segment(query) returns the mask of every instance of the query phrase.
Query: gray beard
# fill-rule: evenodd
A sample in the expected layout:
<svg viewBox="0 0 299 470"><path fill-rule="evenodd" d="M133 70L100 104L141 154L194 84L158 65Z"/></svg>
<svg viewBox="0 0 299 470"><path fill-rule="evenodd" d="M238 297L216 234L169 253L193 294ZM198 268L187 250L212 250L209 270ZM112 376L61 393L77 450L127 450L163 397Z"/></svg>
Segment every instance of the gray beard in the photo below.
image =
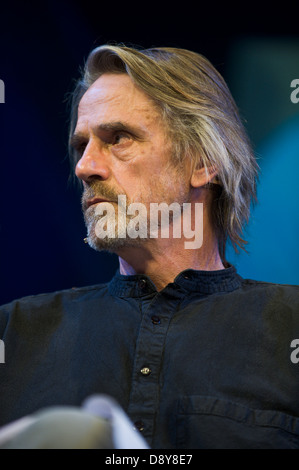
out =
<svg viewBox="0 0 299 470"><path fill-rule="evenodd" d="M89 246L97 251L107 251L112 253L116 253L120 250L124 248L134 247L135 248L142 246L149 240L150 236L149 230L146 231L146 237L142 237L132 238L128 235L127 230L128 225L133 216L126 215L126 223L118 227L117 216L116 214L115 228L115 232L114 236L107 236L104 238L98 237L96 233L96 225L103 216L98 216L94 214L94 209L90 207L84 214L85 223L87 228L87 239ZM147 224L147 219L142 222Z"/></svg>
<svg viewBox="0 0 299 470"><path fill-rule="evenodd" d="M101 197L106 198L116 204L120 195L107 187L101 182L95 180L84 192L82 198L82 206L85 222L87 229L87 239L89 246L98 251L106 251L116 253L124 248L132 247L136 248L144 246L152 238L158 238L154 233L159 235L160 225L160 219L155 222L153 228L150 219L150 211L148 210L146 214L139 214L137 223L135 227L135 222L129 223L137 216L128 213L129 201L119 205L115 215L115 219L109 218L114 228L114 233L110 233L105 227L108 236L102 237L97 235L97 224L103 220L103 225L105 225L105 215L97 214L94 206L87 207L86 201L96 195L101 195ZM177 196L180 208L179 213L175 216L181 218L183 202L188 200L188 195L182 186L178 192ZM129 230L129 234L127 229L132 227L133 225L140 235L136 236L129 236L133 232ZM171 227L174 217L171 210L169 216L169 224ZM170 204L167 192L163 195ZM156 199L153 192L152 201ZM120 211L120 220L118 217L118 211ZM106 217L107 222L109 217Z"/></svg>

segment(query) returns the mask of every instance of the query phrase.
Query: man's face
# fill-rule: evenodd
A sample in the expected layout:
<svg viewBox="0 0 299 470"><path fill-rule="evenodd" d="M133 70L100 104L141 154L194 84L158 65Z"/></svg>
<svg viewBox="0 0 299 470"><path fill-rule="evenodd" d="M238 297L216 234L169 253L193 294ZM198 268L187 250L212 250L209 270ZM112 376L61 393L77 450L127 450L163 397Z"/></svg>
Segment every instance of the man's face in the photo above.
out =
<svg viewBox="0 0 299 470"><path fill-rule="evenodd" d="M104 74L90 87L81 99L78 110L78 120L73 139L73 145L81 155L76 167L76 174L83 182L84 189L82 199L82 207L88 231L88 241L93 248L100 250L104 249L116 252L121 248L147 242L145 238L123 238L123 233L132 217L118 218L119 211L126 211L126 207L121 207L117 205L119 195L125 195L127 208L133 202L142 203L148 212L139 223L147 223L150 214L149 205L154 202L170 204L174 202L181 204L188 201L189 181L182 169L175 168L172 162L172 147L157 107L132 81L127 74ZM109 238L99 238L96 226L103 215L97 214L105 202L115 209L115 233Z"/></svg>

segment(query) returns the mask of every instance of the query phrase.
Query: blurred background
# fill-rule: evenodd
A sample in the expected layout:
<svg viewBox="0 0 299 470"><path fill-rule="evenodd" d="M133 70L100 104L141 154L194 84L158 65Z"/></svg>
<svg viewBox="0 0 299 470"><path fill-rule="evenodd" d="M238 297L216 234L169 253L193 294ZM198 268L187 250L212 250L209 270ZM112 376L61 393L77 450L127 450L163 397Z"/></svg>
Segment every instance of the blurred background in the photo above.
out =
<svg viewBox="0 0 299 470"><path fill-rule="evenodd" d="M261 170L258 192L259 205L253 210L251 220L247 228L248 252L237 255L228 247L228 258L244 277L278 283L299 284L299 257L297 243L299 228L298 192L299 156L299 104L291 102L291 81L299 78L299 31L297 2L288 2L285 7L277 3L266 10L259 7L230 7L226 4L178 3L126 3L59 0L38 2L12 2L0 8L0 78L5 82L5 103L0 105L0 149L1 173L0 198L0 305L22 296L109 281L118 266L117 257L106 253L96 253L82 242L86 234L80 204L80 189L68 180L70 171L67 152L68 111L66 100L90 50L98 45L110 42L142 47L169 46L191 49L206 56L225 78L236 101L253 145Z"/></svg>

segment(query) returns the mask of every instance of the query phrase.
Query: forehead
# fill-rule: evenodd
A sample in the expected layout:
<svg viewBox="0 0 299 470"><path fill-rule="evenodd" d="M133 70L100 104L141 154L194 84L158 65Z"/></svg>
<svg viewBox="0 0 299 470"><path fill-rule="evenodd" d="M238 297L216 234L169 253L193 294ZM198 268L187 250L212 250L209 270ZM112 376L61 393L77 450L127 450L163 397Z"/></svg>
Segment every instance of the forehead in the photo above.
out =
<svg viewBox="0 0 299 470"><path fill-rule="evenodd" d="M92 116L96 116L110 119L117 118L116 114L120 112L125 112L128 116L137 117L141 114L148 117L157 117L158 113L158 109L154 103L143 91L138 88L127 74L103 74L90 86L81 99L78 108L78 121L84 121Z"/></svg>

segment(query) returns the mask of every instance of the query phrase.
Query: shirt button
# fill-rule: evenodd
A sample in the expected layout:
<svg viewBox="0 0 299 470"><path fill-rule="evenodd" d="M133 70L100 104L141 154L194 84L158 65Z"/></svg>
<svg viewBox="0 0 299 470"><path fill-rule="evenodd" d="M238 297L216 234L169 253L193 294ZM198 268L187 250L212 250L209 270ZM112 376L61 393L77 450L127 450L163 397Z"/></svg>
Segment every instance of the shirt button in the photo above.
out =
<svg viewBox="0 0 299 470"><path fill-rule="evenodd" d="M145 289L147 284L145 279L141 279L140 281L139 279L139 285L140 289Z"/></svg>
<svg viewBox="0 0 299 470"><path fill-rule="evenodd" d="M191 275L189 274L185 274L183 275L184 279L190 280L191 279Z"/></svg>
<svg viewBox="0 0 299 470"><path fill-rule="evenodd" d="M159 316L153 315L151 318L152 323L155 325L157 325L161 323L161 320Z"/></svg>
<svg viewBox="0 0 299 470"><path fill-rule="evenodd" d="M147 376L151 374L151 369L148 367L143 367L140 371L142 375Z"/></svg>
<svg viewBox="0 0 299 470"><path fill-rule="evenodd" d="M139 430L137 431L143 432L144 429L144 425L143 421L139 420L135 422L134 425L135 429Z"/></svg>

